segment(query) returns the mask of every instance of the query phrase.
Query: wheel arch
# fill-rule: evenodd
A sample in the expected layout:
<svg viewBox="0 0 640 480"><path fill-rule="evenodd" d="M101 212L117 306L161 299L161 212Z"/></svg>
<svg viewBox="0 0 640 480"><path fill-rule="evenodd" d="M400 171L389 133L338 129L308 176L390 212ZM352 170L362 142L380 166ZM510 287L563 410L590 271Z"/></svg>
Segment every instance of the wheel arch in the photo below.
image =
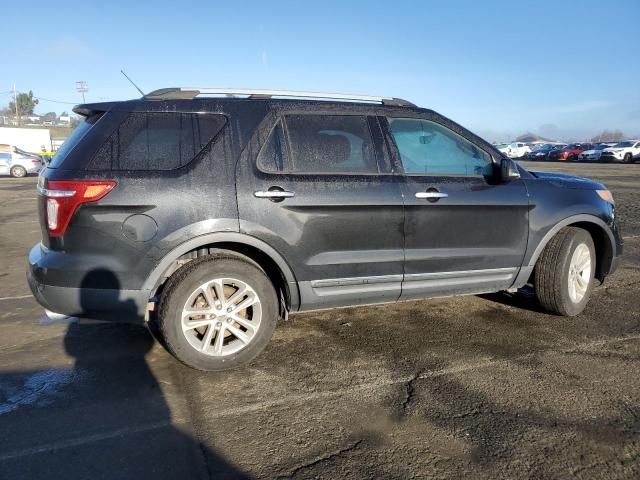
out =
<svg viewBox="0 0 640 480"><path fill-rule="evenodd" d="M286 305L289 310L297 310L299 306L299 294L298 285L294 274L287 262L275 249L263 241L249 235L233 232L217 232L199 236L185 242L176 247L163 257L147 278L143 288L151 292L150 296L156 295L161 289L166 280L179 268L190 260L206 255L226 252L245 259L255 264L263 270L271 280L276 288L282 291Z"/></svg>
<svg viewBox="0 0 640 480"><path fill-rule="evenodd" d="M537 262L542 252L549 242L562 228L570 226L581 228L589 232L593 240L596 252L596 266L595 277L602 282L610 270L615 251L616 245L614 236L607 224L602 220L596 216L585 214L568 217L564 219L553 226L544 236L538 244L528 262L528 267L533 268Z"/></svg>

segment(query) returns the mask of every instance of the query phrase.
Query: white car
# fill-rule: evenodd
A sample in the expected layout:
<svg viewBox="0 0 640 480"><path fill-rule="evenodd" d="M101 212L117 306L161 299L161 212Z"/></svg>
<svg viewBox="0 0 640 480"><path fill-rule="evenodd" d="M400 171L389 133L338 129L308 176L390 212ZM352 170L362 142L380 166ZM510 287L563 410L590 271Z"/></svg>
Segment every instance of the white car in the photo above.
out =
<svg viewBox="0 0 640 480"><path fill-rule="evenodd" d="M599 161L601 156L604 149L609 148L615 145L611 143L603 143L595 145L593 149L586 150L582 152L578 155L578 161L590 162Z"/></svg>
<svg viewBox="0 0 640 480"><path fill-rule="evenodd" d="M506 154L510 158L515 158L513 159L521 158L525 156L532 151L530 146L524 143L518 142L514 142L503 148L499 148L499 150Z"/></svg>
<svg viewBox="0 0 640 480"><path fill-rule="evenodd" d="M497 149L506 155L511 158L521 158L523 157L532 151L530 147L527 144L519 142L515 142L508 144L498 144L494 145Z"/></svg>
<svg viewBox="0 0 640 480"><path fill-rule="evenodd" d="M635 157L637 158L640 154L640 140L630 140L621 142L610 148L606 148L602 151L601 160L606 161L612 161L616 160L631 163L635 161Z"/></svg>
<svg viewBox="0 0 640 480"><path fill-rule="evenodd" d="M43 165L42 161L39 156L32 154L25 154L14 151L7 151L7 149L2 149L0 152L0 175L11 175L12 177L21 178L29 174L39 172Z"/></svg>

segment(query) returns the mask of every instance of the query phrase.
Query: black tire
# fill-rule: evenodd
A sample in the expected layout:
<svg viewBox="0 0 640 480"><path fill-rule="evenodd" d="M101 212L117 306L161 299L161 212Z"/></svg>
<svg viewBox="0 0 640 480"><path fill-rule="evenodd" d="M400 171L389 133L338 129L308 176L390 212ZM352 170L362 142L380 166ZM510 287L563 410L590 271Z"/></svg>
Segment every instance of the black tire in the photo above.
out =
<svg viewBox="0 0 640 480"><path fill-rule="evenodd" d="M625 154L624 158L624 162L627 163L634 163L633 156L630 152L626 154Z"/></svg>
<svg viewBox="0 0 640 480"><path fill-rule="evenodd" d="M162 293L158 311L157 329L163 344L172 355L188 366L205 371L217 371L231 369L248 363L260 354L271 338L278 320L278 299L273 284L263 271L255 265L233 256L214 255L201 258L192 261L174 273L168 280ZM201 352L191 345L182 330L181 321L182 310L190 294L204 283L217 277L225 277L234 278L251 286L260 300L262 315L260 326L251 341L240 351L224 356L212 356Z"/></svg>
<svg viewBox="0 0 640 480"><path fill-rule="evenodd" d="M25 168L19 165L16 165L10 168L10 175L15 178L22 178L26 176L27 172Z"/></svg>
<svg viewBox="0 0 640 480"><path fill-rule="evenodd" d="M566 316L576 316L583 311L588 301L594 286L594 275L596 263L595 247L591 236L586 230L575 227L564 227L547 244L536 264L534 278L534 284L537 298L541 306L551 313ZM591 258L591 272L586 292L581 300L577 302L572 301L569 291L569 276L571 259L577 247L584 243L589 250Z"/></svg>

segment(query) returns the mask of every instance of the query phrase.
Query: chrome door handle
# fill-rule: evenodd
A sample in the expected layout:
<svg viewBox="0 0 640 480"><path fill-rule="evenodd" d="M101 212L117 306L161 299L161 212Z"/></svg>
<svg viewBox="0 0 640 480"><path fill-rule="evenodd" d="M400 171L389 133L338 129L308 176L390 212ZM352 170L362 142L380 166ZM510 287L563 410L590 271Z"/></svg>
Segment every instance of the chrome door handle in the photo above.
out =
<svg viewBox="0 0 640 480"><path fill-rule="evenodd" d="M434 199L447 198L448 194L443 192L429 191L425 192L417 192L415 195L416 198L421 199Z"/></svg>
<svg viewBox="0 0 640 480"><path fill-rule="evenodd" d="M260 190L254 192L254 197L258 198L277 199L281 199L294 197L296 193L289 191L272 190L264 191Z"/></svg>

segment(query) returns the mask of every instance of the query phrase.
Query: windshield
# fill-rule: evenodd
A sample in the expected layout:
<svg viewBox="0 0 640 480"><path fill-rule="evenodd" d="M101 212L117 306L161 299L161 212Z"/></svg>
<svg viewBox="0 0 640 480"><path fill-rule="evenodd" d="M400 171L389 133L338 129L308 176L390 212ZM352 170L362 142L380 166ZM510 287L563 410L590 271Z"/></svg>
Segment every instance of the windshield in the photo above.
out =
<svg viewBox="0 0 640 480"><path fill-rule="evenodd" d="M633 146L633 142L629 141L624 141L626 142L621 142L615 145L615 148L626 148L631 147Z"/></svg>
<svg viewBox="0 0 640 480"><path fill-rule="evenodd" d="M69 153L80 141L102 115L94 115L80 123L62 145L55 154L49 165L49 168L59 168L62 164L65 158Z"/></svg>

